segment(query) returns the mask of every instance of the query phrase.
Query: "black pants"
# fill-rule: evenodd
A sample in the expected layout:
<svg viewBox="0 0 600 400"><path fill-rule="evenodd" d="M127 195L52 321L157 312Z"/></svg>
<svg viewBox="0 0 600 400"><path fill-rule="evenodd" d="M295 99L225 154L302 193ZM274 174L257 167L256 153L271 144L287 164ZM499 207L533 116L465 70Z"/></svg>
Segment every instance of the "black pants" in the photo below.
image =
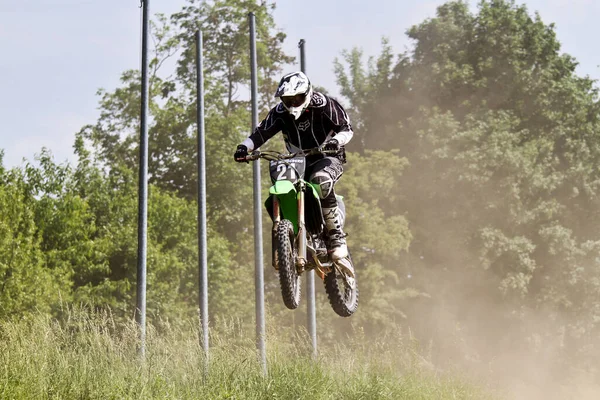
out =
<svg viewBox="0 0 600 400"><path fill-rule="evenodd" d="M305 176L307 176L309 181L317 186L322 208L333 208L337 206L337 201L334 190L335 183L339 180L343 173L343 165L340 159L332 157L324 157L310 163L307 167Z"/></svg>

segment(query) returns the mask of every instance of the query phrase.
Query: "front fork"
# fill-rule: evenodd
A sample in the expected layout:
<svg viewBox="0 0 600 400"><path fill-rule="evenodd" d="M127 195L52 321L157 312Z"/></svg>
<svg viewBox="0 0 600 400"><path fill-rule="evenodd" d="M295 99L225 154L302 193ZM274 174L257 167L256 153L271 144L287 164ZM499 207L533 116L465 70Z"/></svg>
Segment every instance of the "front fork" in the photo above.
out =
<svg viewBox="0 0 600 400"><path fill-rule="evenodd" d="M275 195L273 195L273 215L272 238L271 242L272 244L272 266L277 270L279 269L277 252L276 249L276 243L275 239L277 227L280 220L280 206L278 197Z"/></svg>
<svg viewBox="0 0 600 400"><path fill-rule="evenodd" d="M296 266L300 272L302 271L306 265L307 261L307 239L305 221L305 214L304 210L305 204L304 199L306 188L306 183L302 181L300 184L299 190L297 198L298 220L298 236L297 234L298 256L296 262Z"/></svg>

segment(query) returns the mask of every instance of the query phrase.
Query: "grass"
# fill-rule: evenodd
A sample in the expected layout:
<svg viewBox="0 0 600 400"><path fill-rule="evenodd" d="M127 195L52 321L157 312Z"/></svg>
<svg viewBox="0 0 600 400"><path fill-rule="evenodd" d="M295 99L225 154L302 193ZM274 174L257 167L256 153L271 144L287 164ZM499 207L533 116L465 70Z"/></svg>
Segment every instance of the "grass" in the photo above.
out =
<svg viewBox="0 0 600 400"><path fill-rule="evenodd" d="M310 359L306 342L288 332L269 334L268 341L268 374L263 376L254 345L253 330L245 334L238 324L222 324L219 328L220 333L212 335L208 373L204 373L205 360L195 324L176 328L164 322L156 329L149 327L144 361L137 354L137 329L134 323L117 324L108 313L88 313L83 310L71 310L62 322L40 314L25 320L0 322L0 399L312 399L492 399L491 395L481 388L459 377L439 375L427 367L419 355L402 341L373 343L361 339L349 344L323 345L318 360Z"/></svg>

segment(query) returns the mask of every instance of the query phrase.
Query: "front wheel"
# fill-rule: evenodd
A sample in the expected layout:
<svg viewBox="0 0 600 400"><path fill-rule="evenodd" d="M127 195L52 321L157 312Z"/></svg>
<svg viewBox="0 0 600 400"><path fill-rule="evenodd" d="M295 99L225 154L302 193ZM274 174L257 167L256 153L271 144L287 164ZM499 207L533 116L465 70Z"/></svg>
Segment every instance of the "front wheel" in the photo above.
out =
<svg viewBox="0 0 600 400"><path fill-rule="evenodd" d="M358 307L358 303L359 293L357 285L356 276L351 276L343 266L334 265L331 271L325 276L324 281L326 291L331 305L335 313L343 317L348 317L354 314ZM337 262L340 263L349 263L352 270L354 269L350 255L347 257Z"/></svg>
<svg viewBox="0 0 600 400"><path fill-rule="evenodd" d="M295 265L297 251L294 244L295 240L293 225L289 220L281 220L277 225L273 245L276 249L280 283L284 303L287 308L292 309L296 309L299 305L301 297L301 281Z"/></svg>

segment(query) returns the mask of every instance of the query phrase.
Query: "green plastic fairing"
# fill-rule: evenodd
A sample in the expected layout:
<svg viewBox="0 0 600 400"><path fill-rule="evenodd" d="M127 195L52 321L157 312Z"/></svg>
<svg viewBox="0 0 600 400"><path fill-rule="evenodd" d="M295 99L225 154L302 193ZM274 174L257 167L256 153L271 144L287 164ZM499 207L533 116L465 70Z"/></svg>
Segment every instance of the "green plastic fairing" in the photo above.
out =
<svg viewBox="0 0 600 400"><path fill-rule="evenodd" d="M287 194L293 191L295 194L296 190L293 183L289 181L283 180L280 181L276 181L274 185L270 187L269 193L275 195L282 195Z"/></svg>

